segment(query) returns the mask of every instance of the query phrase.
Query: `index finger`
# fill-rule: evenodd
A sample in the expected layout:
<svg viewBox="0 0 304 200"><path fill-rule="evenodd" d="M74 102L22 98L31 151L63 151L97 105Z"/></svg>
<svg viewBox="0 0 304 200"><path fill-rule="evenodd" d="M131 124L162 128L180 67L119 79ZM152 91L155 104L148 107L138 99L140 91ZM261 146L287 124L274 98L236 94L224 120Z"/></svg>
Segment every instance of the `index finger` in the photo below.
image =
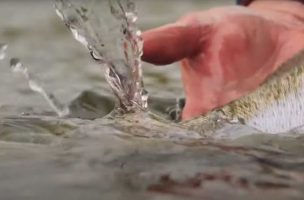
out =
<svg viewBox="0 0 304 200"><path fill-rule="evenodd" d="M200 51L201 27L198 25L183 25L175 23L154 29L144 32L142 36L144 41L144 46L143 50L144 52L142 57L143 61L158 65L163 65L170 64L177 61L195 54Z"/></svg>

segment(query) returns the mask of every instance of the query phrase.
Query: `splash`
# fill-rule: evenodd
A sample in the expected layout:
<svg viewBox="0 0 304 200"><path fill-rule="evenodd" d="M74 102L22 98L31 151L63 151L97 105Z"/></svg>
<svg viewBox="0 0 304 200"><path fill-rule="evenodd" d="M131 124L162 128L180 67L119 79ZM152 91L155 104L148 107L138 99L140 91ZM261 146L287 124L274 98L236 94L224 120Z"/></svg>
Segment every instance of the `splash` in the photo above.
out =
<svg viewBox="0 0 304 200"><path fill-rule="evenodd" d="M6 51L8 47L8 45L3 43L0 43L0 60L2 60L6 58Z"/></svg>
<svg viewBox="0 0 304 200"><path fill-rule="evenodd" d="M134 1L128 0L110 0L106 1L90 0L85 1L69 0L55 0L55 6L57 15L63 20L66 25L71 31L75 39L88 49L93 59L102 65L106 67L106 78L114 94L117 98L119 103L119 110L124 113L129 112L133 112L139 109L146 110L147 106L148 95L144 88L142 78L141 59L143 46L143 42L141 36L141 31L136 27L137 17Z"/></svg>
<svg viewBox="0 0 304 200"><path fill-rule="evenodd" d="M22 64L18 58L11 58L10 62L11 71L14 73L19 73L23 75L26 79L31 90L39 94L44 98L60 118L69 114L69 109L61 104L52 93L47 92L38 82L30 72L26 66Z"/></svg>

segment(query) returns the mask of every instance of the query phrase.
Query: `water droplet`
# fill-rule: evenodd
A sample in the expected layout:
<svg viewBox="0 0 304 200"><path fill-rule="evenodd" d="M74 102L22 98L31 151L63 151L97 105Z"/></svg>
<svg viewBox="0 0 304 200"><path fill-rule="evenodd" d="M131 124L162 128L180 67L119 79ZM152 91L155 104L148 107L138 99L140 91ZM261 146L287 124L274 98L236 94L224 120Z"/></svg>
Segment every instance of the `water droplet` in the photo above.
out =
<svg viewBox="0 0 304 200"><path fill-rule="evenodd" d="M10 61L10 66L13 73L20 73L25 77L28 82L29 88L33 91L41 95L48 103L51 107L57 114L57 115L61 117L65 116L69 114L69 109L65 106L64 106L57 100L53 94L48 92L34 79L33 75L30 74L27 67L22 64L19 58L12 58Z"/></svg>
<svg viewBox="0 0 304 200"><path fill-rule="evenodd" d="M142 34L143 33L139 30L137 31L136 32L136 36L140 37Z"/></svg>
<svg viewBox="0 0 304 200"><path fill-rule="evenodd" d="M104 60L102 59L104 59L102 55L100 55L100 53L92 48L90 48L90 53L92 58L96 61L100 62L104 62Z"/></svg>
<svg viewBox="0 0 304 200"><path fill-rule="evenodd" d="M5 59L6 55L6 51L8 47L8 46L9 45L0 43L0 60L1 60Z"/></svg>
<svg viewBox="0 0 304 200"><path fill-rule="evenodd" d="M20 59L16 58L12 58L10 61L10 66L12 71L16 73L18 72L19 73L27 74L27 69L20 61Z"/></svg>
<svg viewBox="0 0 304 200"><path fill-rule="evenodd" d="M127 12L126 15L127 18L130 22L135 23L136 22L138 18L136 14L132 12Z"/></svg>
<svg viewBox="0 0 304 200"><path fill-rule="evenodd" d="M64 17L62 11L61 13L59 9L55 9L57 16L62 20L64 20Z"/></svg>
<svg viewBox="0 0 304 200"><path fill-rule="evenodd" d="M78 30L74 28L71 27L70 29L75 39L86 47L88 46L88 42L84 36L80 34Z"/></svg>
<svg viewBox="0 0 304 200"><path fill-rule="evenodd" d="M29 80L28 84L31 90L36 92L39 93L44 93L44 91L43 89L40 85L36 84L38 83L32 80Z"/></svg>

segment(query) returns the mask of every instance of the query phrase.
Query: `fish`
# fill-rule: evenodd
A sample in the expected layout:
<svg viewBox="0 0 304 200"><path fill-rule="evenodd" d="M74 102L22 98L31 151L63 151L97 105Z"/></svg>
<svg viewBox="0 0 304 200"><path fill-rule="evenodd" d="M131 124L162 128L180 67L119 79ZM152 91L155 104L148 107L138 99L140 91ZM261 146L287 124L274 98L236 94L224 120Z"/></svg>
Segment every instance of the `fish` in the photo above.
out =
<svg viewBox="0 0 304 200"><path fill-rule="evenodd" d="M285 62L254 91L222 107L213 110L206 114L187 121L180 122L179 124L202 135L206 136L214 134L216 131L222 128L228 123L235 123L244 125L260 131L264 133L274 134L287 132L291 130L304 126L304 49L303 49L293 57Z"/></svg>

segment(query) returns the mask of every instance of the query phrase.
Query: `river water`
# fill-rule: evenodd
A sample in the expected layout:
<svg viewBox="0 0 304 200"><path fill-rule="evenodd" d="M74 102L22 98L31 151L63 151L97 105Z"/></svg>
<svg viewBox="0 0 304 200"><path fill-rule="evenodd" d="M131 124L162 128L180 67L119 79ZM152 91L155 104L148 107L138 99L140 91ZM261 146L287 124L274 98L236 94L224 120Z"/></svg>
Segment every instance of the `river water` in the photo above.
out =
<svg viewBox="0 0 304 200"><path fill-rule="evenodd" d="M122 117L101 119L111 111L114 105L114 98L104 77L104 69L93 62L85 49L73 39L70 33L55 14L52 3L47 1L0 1L0 43L8 43L7 58L0 61L1 70L0 109L0 199L144 199L304 199L304 136L258 134L222 141L207 139L196 139L196 134L171 124L165 124L145 113L137 113ZM178 64L164 67L157 67L144 63L144 75L145 87L149 91L151 111L165 118L166 108L175 105L175 98L183 96L178 68ZM188 11L199 10L218 5L230 4L234 1L177 1L173 4L168 1L147 1L137 2L141 29L146 29L170 22ZM9 57L19 57L45 89L52 92L63 104L70 105L71 116L59 119L43 98L30 90L24 77L11 73L9 66ZM243 130L239 127L231 127L230 131Z"/></svg>

